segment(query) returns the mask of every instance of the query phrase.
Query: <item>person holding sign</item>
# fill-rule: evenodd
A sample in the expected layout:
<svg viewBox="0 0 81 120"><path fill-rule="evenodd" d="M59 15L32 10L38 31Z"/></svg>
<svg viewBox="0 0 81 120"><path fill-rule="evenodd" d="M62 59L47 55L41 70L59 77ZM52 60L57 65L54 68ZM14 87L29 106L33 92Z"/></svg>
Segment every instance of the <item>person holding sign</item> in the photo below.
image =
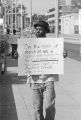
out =
<svg viewBox="0 0 81 120"><path fill-rule="evenodd" d="M52 74L48 73L50 74L34 75L32 75L31 85L33 98L33 102L34 114L34 119L32 120L54 120L55 116L55 95L56 97L55 92L54 81L58 81L59 79L59 75L57 74ZM47 22L43 21L39 21L38 23L34 24L34 27L36 31L36 38L39 38L46 37L46 34L50 32L49 25Z"/></svg>

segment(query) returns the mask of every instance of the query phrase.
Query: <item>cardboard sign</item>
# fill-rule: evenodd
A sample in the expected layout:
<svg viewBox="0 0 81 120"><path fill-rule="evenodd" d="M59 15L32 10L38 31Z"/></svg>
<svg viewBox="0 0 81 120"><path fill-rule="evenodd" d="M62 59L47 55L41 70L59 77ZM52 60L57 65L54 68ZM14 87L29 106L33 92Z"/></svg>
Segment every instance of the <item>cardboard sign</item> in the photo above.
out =
<svg viewBox="0 0 81 120"><path fill-rule="evenodd" d="M59 39L55 38L28 38L24 39L19 39L18 42L18 51L19 55L18 62L18 75L21 76L29 74L32 75L49 74L63 74L63 38L57 38Z"/></svg>

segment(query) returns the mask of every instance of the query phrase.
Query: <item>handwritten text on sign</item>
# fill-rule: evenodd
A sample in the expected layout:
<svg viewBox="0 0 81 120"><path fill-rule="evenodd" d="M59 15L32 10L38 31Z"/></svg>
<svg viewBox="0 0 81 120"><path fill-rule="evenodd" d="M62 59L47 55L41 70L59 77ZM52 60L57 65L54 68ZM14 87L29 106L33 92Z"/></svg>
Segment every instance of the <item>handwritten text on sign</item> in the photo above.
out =
<svg viewBox="0 0 81 120"><path fill-rule="evenodd" d="M18 75L25 75L29 74L33 75L46 74L63 74L63 39L61 38L56 39L58 38L26 38L28 39L23 39L18 41L18 50L19 54L18 65Z"/></svg>

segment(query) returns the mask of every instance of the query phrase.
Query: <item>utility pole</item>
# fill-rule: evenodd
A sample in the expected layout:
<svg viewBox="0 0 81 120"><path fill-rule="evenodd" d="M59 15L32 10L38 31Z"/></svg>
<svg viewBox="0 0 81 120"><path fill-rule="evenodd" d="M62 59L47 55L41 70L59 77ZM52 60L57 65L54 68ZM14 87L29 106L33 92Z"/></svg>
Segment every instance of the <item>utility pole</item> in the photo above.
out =
<svg viewBox="0 0 81 120"><path fill-rule="evenodd" d="M13 0L12 1L12 35L13 33Z"/></svg>
<svg viewBox="0 0 81 120"><path fill-rule="evenodd" d="M16 29L16 0L15 1L15 31Z"/></svg>
<svg viewBox="0 0 81 120"><path fill-rule="evenodd" d="M59 36L59 0L55 0L55 4L56 2L55 7L55 30L56 38L60 37Z"/></svg>
<svg viewBox="0 0 81 120"><path fill-rule="evenodd" d="M32 0L30 0L30 39L32 36Z"/></svg>
<svg viewBox="0 0 81 120"><path fill-rule="evenodd" d="M22 21L22 16L23 18L22 9L22 4L23 6L22 0L21 1L21 38L22 36L22 28L23 30Z"/></svg>

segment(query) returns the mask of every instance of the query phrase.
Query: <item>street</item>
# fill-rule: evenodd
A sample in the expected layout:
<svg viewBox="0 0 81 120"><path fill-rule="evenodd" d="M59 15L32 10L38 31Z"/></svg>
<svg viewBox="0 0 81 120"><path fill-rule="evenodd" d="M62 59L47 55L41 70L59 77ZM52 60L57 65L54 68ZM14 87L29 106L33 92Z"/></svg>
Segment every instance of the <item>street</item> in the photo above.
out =
<svg viewBox="0 0 81 120"><path fill-rule="evenodd" d="M33 120L32 102L32 100L31 91L26 79L18 79L17 72L17 60L8 58L7 60L8 65L7 69L7 73L0 77L0 120ZM64 68L64 75L60 75L60 79L59 82L55 82L56 98L56 119L54 120L81 120L81 62L73 59L71 59L67 57L66 59L65 57Z"/></svg>

